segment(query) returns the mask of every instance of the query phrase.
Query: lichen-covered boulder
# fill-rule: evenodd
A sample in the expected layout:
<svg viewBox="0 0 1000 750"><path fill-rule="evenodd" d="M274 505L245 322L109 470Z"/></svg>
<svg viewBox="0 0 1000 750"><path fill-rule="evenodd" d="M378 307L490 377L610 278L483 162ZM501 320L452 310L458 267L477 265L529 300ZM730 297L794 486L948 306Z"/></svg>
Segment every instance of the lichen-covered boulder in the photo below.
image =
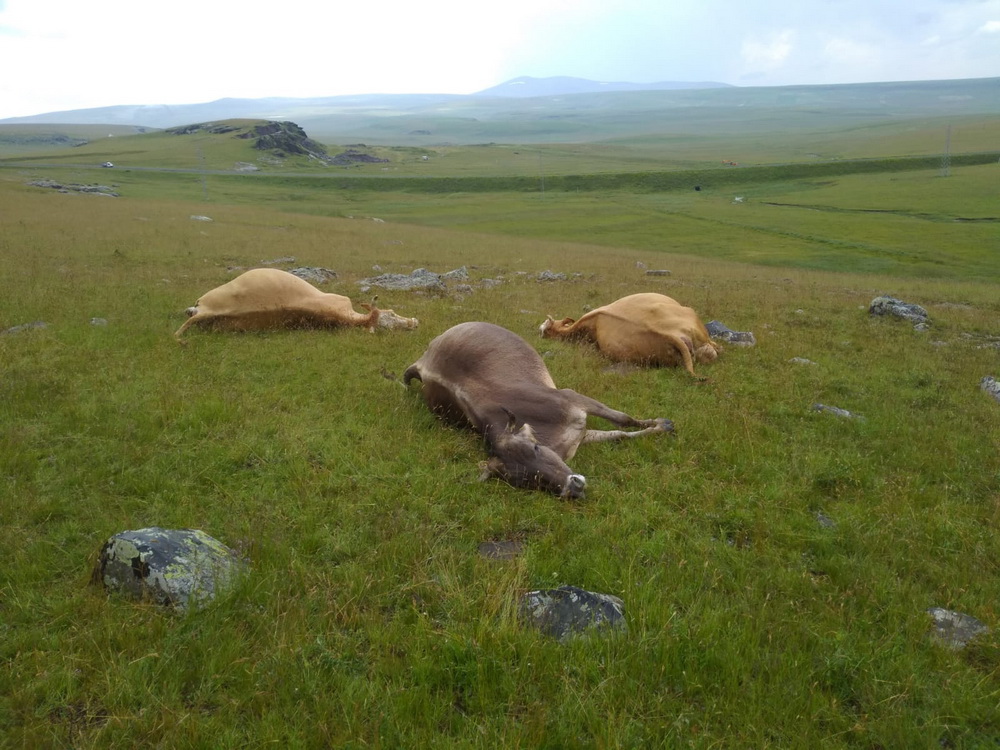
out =
<svg viewBox="0 0 1000 750"><path fill-rule="evenodd" d="M338 278L337 272L330 269L319 267L296 267L288 272L307 281L319 284L323 284Z"/></svg>
<svg viewBox="0 0 1000 750"><path fill-rule="evenodd" d="M887 296L880 296L873 299L869 307L869 316L891 316L900 318L916 324L926 324L928 320L928 313L924 308L918 305L904 302L898 299Z"/></svg>
<svg viewBox="0 0 1000 750"><path fill-rule="evenodd" d="M569 585L554 589L531 591L521 598L519 609L520 618L544 633L562 641L590 630L626 629L623 600L614 596L591 592Z"/></svg>
<svg viewBox="0 0 1000 750"><path fill-rule="evenodd" d="M933 633L939 642L953 649L962 649L973 639L982 634L988 633L989 629L984 623L969 615L959 612L936 607L926 610L933 618L934 629Z"/></svg>
<svg viewBox="0 0 1000 750"><path fill-rule="evenodd" d="M103 546L93 576L94 582L102 585L108 590L136 600L151 601L181 609L208 602L234 581L236 575L245 568L245 563L235 551L200 530L183 529L177 530L152 527L121 532L111 537Z"/></svg>
<svg viewBox="0 0 1000 750"><path fill-rule="evenodd" d="M981 380L980 385L981 389L998 401L1000 401L1000 382L992 376L986 376Z"/></svg>
<svg viewBox="0 0 1000 750"><path fill-rule="evenodd" d="M408 275L387 273L374 277L359 280L358 284L365 290L374 286L388 290L405 291L421 290L446 291L446 286L441 275L423 268L417 268Z"/></svg>
<svg viewBox="0 0 1000 750"><path fill-rule="evenodd" d="M708 322L705 326L711 338L723 341L734 345L749 347L756 345L756 339L754 334L748 331L744 332L730 330L725 324L715 320Z"/></svg>

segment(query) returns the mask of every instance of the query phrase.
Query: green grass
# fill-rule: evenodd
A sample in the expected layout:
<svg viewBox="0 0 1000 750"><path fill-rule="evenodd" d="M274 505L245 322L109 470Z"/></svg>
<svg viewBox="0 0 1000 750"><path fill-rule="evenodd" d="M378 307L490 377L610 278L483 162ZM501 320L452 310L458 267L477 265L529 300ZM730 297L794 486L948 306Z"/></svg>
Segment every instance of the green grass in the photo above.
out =
<svg viewBox="0 0 1000 750"><path fill-rule="evenodd" d="M1000 406L978 389L981 377L997 373L998 316L994 165L829 176L815 180L775 170L742 188L455 193L345 190L330 180L279 175L259 178L105 169L124 197L61 194L23 184L36 176L91 182L94 170L37 163L0 169L0 329L41 319L50 325L0 339L0 747L924 747L990 748L1000 737L1000 650L997 641ZM677 424L677 438L585 446L571 463L590 480L588 499L577 504L476 479L482 448L476 436L439 425L417 396L379 373L402 373L436 334L464 320L491 320L522 334L546 356L555 380L639 417L668 416ZM469 267L475 292L439 296L381 291L379 304L422 321L417 332L192 333L186 348L171 339L186 307L241 267L284 256L341 274L327 289L364 301L355 282L374 272ZM636 291L660 291L759 339L755 348L729 347L698 384L679 369L616 375L588 348L536 338L544 315L570 315ZM180 616L110 597L87 583L100 546L113 532L152 525L199 528L248 555L251 571L237 589L202 611ZM517 624L516 598L526 590L563 584L614 594L625 600L628 633L559 645ZM964 651L948 651L928 639L930 606L958 609L989 624L991 633ZM867 303L883 292L927 307L931 331L867 316ZM476 554L480 541L522 540L525 552L510 562L493 562ZM860 422L809 411L817 401L862 414ZM580 275L560 284L535 281L545 268ZM648 278L636 263L673 272ZM484 278L505 280L497 289L478 288Z"/></svg>

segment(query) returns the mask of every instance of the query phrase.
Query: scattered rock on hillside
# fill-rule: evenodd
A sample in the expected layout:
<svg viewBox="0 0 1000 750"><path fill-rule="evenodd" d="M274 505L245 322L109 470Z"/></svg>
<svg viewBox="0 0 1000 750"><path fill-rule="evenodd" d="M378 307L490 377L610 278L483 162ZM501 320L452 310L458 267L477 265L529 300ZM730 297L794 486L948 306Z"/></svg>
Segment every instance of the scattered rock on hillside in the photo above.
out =
<svg viewBox="0 0 1000 750"><path fill-rule="evenodd" d="M108 325L107 319L99 317L93 317L89 320L91 325L97 327L103 327Z"/></svg>
<svg viewBox="0 0 1000 750"><path fill-rule="evenodd" d="M189 219L194 221L209 222L215 221L210 217L203 215L191 215Z"/></svg>
<svg viewBox="0 0 1000 750"><path fill-rule="evenodd" d="M1000 401L1000 383L992 376L985 376L981 381L981 389L998 401Z"/></svg>
<svg viewBox="0 0 1000 750"><path fill-rule="evenodd" d="M390 159L377 157L354 148L350 148L330 158L330 163L340 166L367 163L388 163Z"/></svg>
<svg viewBox="0 0 1000 750"><path fill-rule="evenodd" d="M89 185L74 183L61 183L54 180L46 179L31 181L27 183L30 186L52 189L65 194L76 192L100 195L111 197L121 197L112 187L97 184Z"/></svg>
<svg viewBox="0 0 1000 750"><path fill-rule="evenodd" d="M819 403L815 403L811 406L811 410L817 412L825 412L844 418L864 421L864 417L860 415L838 407L830 406Z"/></svg>
<svg viewBox="0 0 1000 750"><path fill-rule="evenodd" d="M567 274L559 272L554 272L550 270L541 271L537 276L537 280L542 282L559 281L564 281L568 279Z"/></svg>
<svg viewBox="0 0 1000 750"><path fill-rule="evenodd" d="M35 321L33 322L14 326L7 329L2 332L3 335L8 335L20 333L28 330L35 329L46 328L49 324L43 321Z"/></svg>
<svg viewBox="0 0 1000 750"><path fill-rule="evenodd" d="M520 599L519 614L522 621L561 641L592 631L627 629L623 612L625 603L616 596L591 592L572 586L562 586L556 589L530 591Z"/></svg>
<svg viewBox="0 0 1000 750"><path fill-rule="evenodd" d="M285 257L281 257L269 260L262 260L261 264L266 266L277 265L286 265L295 263L296 259L290 256Z"/></svg>
<svg viewBox="0 0 1000 750"><path fill-rule="evenodd" d="M645 271L645 276L670 276L672 271L664 269L651 269Z"/></svg>
<svg viewBox="0 0 1000 750"><path fill-rule="evenodd" d="M189 529L175 530L152 527L121 532L109 538L101 550L93 575L93 581L104 586L106 590L140 601L150 601L183 609L208 602L233 581L236 575L245 569L245 562L231 549L202 531Z"/></svg>
<svg viewBox="0 0 1000 750"><path fill-rule="evenodd" d="M284 157L290 155L302 155L328 163L332 160L322 145L310 139L302 128L294 122L286 121L263 121L248 125L235 121L225 121L193 124L174 128L168 128L165 132L174 135L183 136L204 133L216 135L234 133L234 138L254 140L254 148L261 151L267 151L277 157Z"/></svg>
<svg viewBox="0 0 1000 750"><path fill-rule="evenodd" d="M816 363L806 358L800 357L794 357L788 360L789 364L790 363L806 365L815 365Z"/></svg>
<svg viewBox="0 0 1000 750"><path fill-rule="evenodd" d="M880 296L873 299L869 306L869 315L874 316L893 316L919 325L928 323L928 313L924 308L918 305L904 302L898 299L887 296Z"/></svg>
<svg viewBox="0 0 1000 750"><path fill-rule="evenodd" d="M320 284L326 283L338 278L338 273L330 269L319 267L298 267L290 270L289 273L308 281Z"/></svg>
<svg viewBox="0 0 1000 750"><path fill-rule="evenodd" d="M733 331L719 321L713 320L706 324L706 328L710 336L714 339L718 339L737 346L751 347L756 344L756 339L753 333L748 331L744 332Z"/></svg>
<svg viewBox="0 0 1000 750"><path fill-rule="evenodd" d="M446 287L441 275L422 268L417 268L408 275L387 273L374 277L359 280L358 283L361 287L363 292L374 286L385 289L403 291L422 290L445 291Z"/></svg>
<svg viewBox="0 0 1000 750"><path fill-rule="evenodd" d="M480 556L488 560L503 561L515 559L523 552L524 546L523 542L516 539L507 539L509 540L487 541L483 542L478 545L478 552Z"/></svg>
<svg viewBox="0 0 1000 750"><path fill-rule="evenodd" d="M933 635L940 642L950 648L957 650L964 648L970 641L980 635L988 633L989 629L984 623L969 615L955 611L935 607L927 610L933 619L934 630Z"/></svg>

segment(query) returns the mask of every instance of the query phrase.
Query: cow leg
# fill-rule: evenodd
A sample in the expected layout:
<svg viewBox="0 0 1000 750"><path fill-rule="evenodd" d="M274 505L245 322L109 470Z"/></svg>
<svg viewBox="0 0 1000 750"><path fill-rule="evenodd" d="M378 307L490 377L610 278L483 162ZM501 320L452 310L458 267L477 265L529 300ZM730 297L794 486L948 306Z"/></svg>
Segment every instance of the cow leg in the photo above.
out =
<svg viewBox="0 0 1000 750"><path fill-rule="evenodd" d="M621 430L587 430L580 444L600 442L611 442L640 437L654 433L673 432L673 423L666 419L657 419L655 420L642 420L646 422L656 422L657 424L638 430L631 431Z"/></svg>
<svg viewBox="0 0 1000 750"><path fill-rule="evenodd" d="M669 420L661 418L655 419L637 419L623 412L611 408L597 400L568 389L563 389L562 392L568 395L573 402L591 416L602 418L620 427L638 427L655 428L660 431L664 431L663 424L673 425Z"/></svg>

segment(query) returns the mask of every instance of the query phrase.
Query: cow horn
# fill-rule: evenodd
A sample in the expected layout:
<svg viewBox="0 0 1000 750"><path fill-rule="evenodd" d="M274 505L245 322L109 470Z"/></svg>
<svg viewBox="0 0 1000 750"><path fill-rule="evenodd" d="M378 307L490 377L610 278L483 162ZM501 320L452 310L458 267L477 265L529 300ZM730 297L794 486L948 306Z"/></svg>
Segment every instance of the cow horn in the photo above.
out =
<svg viewBox="0 0 1000 750"><path fill-rule="evenodd" d="M513 433L516 425L516 417L513 412L504 406L502 409L507 416L508 420L506 427L506 431Z"/></svg>

